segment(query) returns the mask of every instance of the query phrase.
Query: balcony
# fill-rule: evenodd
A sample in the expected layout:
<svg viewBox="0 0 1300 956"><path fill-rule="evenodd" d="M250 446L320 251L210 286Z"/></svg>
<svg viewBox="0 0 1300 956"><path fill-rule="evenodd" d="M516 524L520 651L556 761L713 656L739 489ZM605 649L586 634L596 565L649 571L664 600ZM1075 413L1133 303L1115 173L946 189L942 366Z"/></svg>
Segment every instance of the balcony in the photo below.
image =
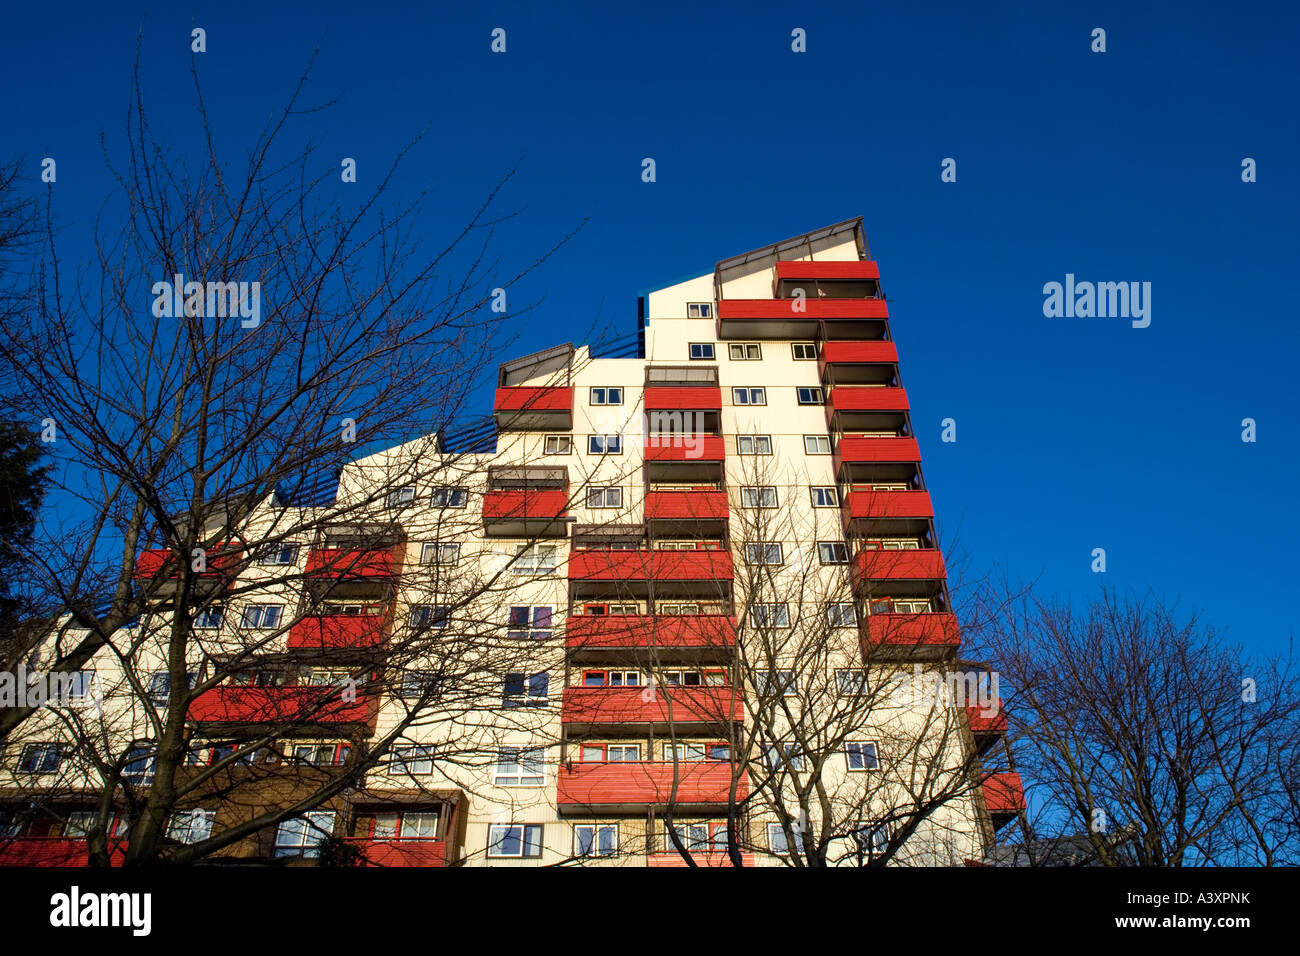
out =
<svg viewBox="0 0 1300 956"><path fill-rule="evenodd" d="M88 867L90 863L88 842L85 838L63 837L0 837L0 867ZM110 866L119 866L123 864L127 848L126 840L119 839L109 839L108 846Z"/></svg>
<svg viewBox="0 0 1300 956"><path fill-rule="evenodd" d="M946 573L942 552L936 549L904 550L865 549L859 552L854 559L855 578L859 581L931 580L943 578Z"/></svg>
<svg viewBox="0 0 1300 956"><path fill-rule="evenodd" d="M400 572L402 563L401 552L398 548L367 549L317 548L309 552L305 569L307 576L328 578L334 580L358 580L391 579Z"/></svg>
<svg viewBox="0 0 1300 956"><path fill-rule="evenodd" d="M506 386L497 388L495 395L494 414L498 427L503 430L543 430L566 431L572 429L574 397L574 389L569 386Z"/></svg>
<svg viewBox="0 0 1300 956"><path fill-rule="evenodd" d="M776 262L776 280L809 281L823 280L838 281L874 281L880 279L878 263L872 260L818 261L787 260Z"/></svg>
<svg viewBox="0 0 1300 956"><path fill-rule="evenodd" d="M844 510L848 520L871 519L931 519L934 515L933 506L928 492L915 490L900 491L869 490L849 492L846 496Z"/></svg>
<svg viewBox="0 0 1300 956"><path fill-rule="evenodd" d="M344 843L357 849L361 854L364 866L387 867L441 867L446 865L447 848L445 841L417 839L403 840L379 840L367 838L347 838Z"/></svg>
<svg viewBox="0 0 1300 956"><path fill-rule="evenodd" d="M720 411L722 402L720 387L680 386L646 387L644 394L644 407L646 411L657 410L683 410Z"/></svg>
<svg viewBox="0 0 1300 956"><path fill-rule="evenodd" d="M984 800L995 829L999 829L1011 821L1027 807L1022 781L1019 772L1001 772L992 774L983 781Z"/></svg>
<svg viewBox="0 0 1300 956"><path fill-rule="evenodd" d="M730 552L720 549L683 551L669 550L603 550L575 551L571 553L568 568L568 579L578 581L610 581L625 582L630 580L657 581L709 582L734 579L734 566Z"/></svg>
<svg viewBox="0 0 1300 956"><path fill-rule="evenodd" d="M729 515L728 497L726 492L707 487L698 490L686 491L648 491L645 497L644 510L646 520L726 520Z"/></svg>
<svg viewBox="0 0 1300 956"><path fill-rule="evenodd" d="M863 341L827 341L822 344L819 360L819 373L824 384L836 386L845 385L866 385L887 386L896 385L898 356L894 341L877 338Z"/></svg>
<svg viewBox="0 0 1300 956"><path fill-rule="evenodd" d="M329 614L305 616L290 626L287 645L291 649L322 650L372 647L382 643L388 635L390 619L385 606L380 613L366 614Z"/></svg>
<svg viewBox="0 0 1300 956"><path fill-rule="evenodd" d="M861 437L846 435L839 440L836 450L836 459L843 464L874 463L918 463L921 459L918 443L915 438L903 437Z"/></svg>
<svg viewBox="0 0 1300 956"><path fill-rule="evenodd" d="M829 389L826 405L828 420L837 413L868 412L903 412L910 409L905 389L897 387L881 387L846 385L838 385Z"/></svg>
<svg viewBox="0 0 1300 956"><path fill-rule="evenodd" d="M722 462L725 458L723 437L717 435L699 434L666 433L646 435L644 457L647 462Z"/></svg>
<svg viewBox="0 0 1300 956"><path fill-rule="evenodd" d="M237 542L222 542L206 550L206 569L195 574L196 583L206 590L223 589L233 583L238 574L243 557L242 545ZM164 594L174 591L180 584L180 563L182 559L187 567L191 564L191 559L176 558L170 549L150 549L142 552L138 558L135 573L136 580L154 582L155 593ZM166 567L168 571L165 577L159 578Z"/></svg>
<svg viewBox="0 0 1300 956"><path fill-rule="evenodd" d="M931 660L942 659L952 654L960 645L960 634L955 614L942 612L938 613L873 613L866 618L868 650L869 655L876 660Z"/></svg>
<svg viewBox="0 0 1300 956"><path fill-rule="evenodd" d="M667 762L630 761L626 762L592 763L576 762L560 767L557 777L557 808L559 813L630 812L667 805L671 800L675 811L706 810L728 804L734 766L729 761ZM748 775L743 772L736 784L736 800L748 797ZM674 793L674 770L677 778Z"/></svg>
<svg viewBox="0 0 1300 956"><path fill-rule="evenodd" d="M236 685L225 685L208 690L195 699L190 707L188 719L195 723L239 725L275 724L286 723L329 726L368 724L373 722L377 709L377 699L359 691L354 701L342 700L342 688L335 686L255 687Z"/></svg>
<svg viewBox="0 0 1300 956"><path fill-rule="evenodd" d="M969 706L965 708L970 728L976 744L976 751L980 754L986 753L1008 731L1008 721L1003 708L1003 703L999 698L995 712L987 715L986 708L979 706Z"/></svg>
<svg viewBox="0 0 1300 956"><path fill-rule="evenodd" d="M800 298L743 299L722 300L718 304L718 329L720 339L775 338L813 338L822 333L831 338L869 338L883 335L884 325L888 318L888 307L884 298L823 298L805 296Z"/></svg>
<svg viewBox="0 0 1300 956"><path fill-rule="evenodd" d="M726 659L734 651L737 639L735 623L732 618L722 615L603 615L599 616L569 616L566 626L566 647L573 661L597 659L652 647L671 654L673 661L715 660Z"/></svg>
<svg viewBox="0 0 1300 956"><path fill-rule="evenodd" d="M483 520L485 534L489 536L528 537L565 537L566 525L563 519L567 516L568 490L545 488L524 489L487 491L483 500Z"/></svg>
<svg viewBox="0 0 1300 956"><path fill-rule="evenodd" d="M733 865L728 853L718 851L700 851L691 851L692 859L697 866L710 868L717 867L729 867ZM675 851L652 853L647 856L647 867L684 867L689 866L679 853ZM754 855L750 853L741 853L742 866L751 868L754 864Z"/></svg>
<svg viewBox="0 0 1300 956"><path fill-rule="evenodd" d="M682 686L658 685L654 687L569 687L564 689L562 719L576 733L608 729L615 725L638 724L667 728L670 724L680 733L689 728L698 728L706 732L728 722L744 721L744 707L738 691L730 686Z"/></svg>

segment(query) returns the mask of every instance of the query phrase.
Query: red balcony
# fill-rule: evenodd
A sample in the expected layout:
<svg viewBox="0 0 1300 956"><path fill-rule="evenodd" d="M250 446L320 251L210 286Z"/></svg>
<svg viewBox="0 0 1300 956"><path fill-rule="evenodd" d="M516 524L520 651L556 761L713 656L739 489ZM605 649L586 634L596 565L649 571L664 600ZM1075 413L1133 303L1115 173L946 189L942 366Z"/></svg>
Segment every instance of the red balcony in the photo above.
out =
<svg viewBox="0 0 1300 956"><path fill-rule="evenodd" d="M921 458L917 441L913 438L867 437L856 437L846 435L840 439L836 449L836 460L842 464L877 463L920 462Z"/></svg>
<svg viewBox="0 0 1300 956"><path fill-rule="evenodd" d="M836 385L829 390L826 407L828 417L837 412L906 411L910 408L905 390L897 387L879 387L844 385Z"/></svg>
<svg viewBox="0 0 1300 956"><path fill-rule="evenodd" d="M695 864L700 867L729 867L733 865L729 855L725 852L713 851L692 851L691 856ZM647 867L687 867L687 863L680 854L675 851L669 852L652 853L647 856ZM751 868L754 864L754 855L750 853L741 853L742 866Z"/></svg>
<svg viewBox="0 0 1300 956"><path fill-rule="evenodd" d="M948 613L876 613L866 618L870 655L879 660L911 658L943 658L960 647L960 633L955 615Z"/></svg>
<svg viewBox="0 0 1300 956"><path fill-rule="evenodd" d="M598 616L570 616L566 625L566 647L571 650L612 650L654 647L676 649L711 649L732 650L736 644L736 627L732 618L721 615L602 615Z"/></svg>
<svg viewBox="0 0 1300 956"><path fill-rule="evenodd" d="M643 401L645 410L721 410L721 391L719 387L699 386L657 386L645 388Z"/></svg>
<svg viewBox="0 0 1300 956"><path fill-rule="evenodd" d="M820 280L847 280L866 281L879 279L879 269L877 261L867 260L829 261L777 261L776 268L777 280L811 281Z"/></svg>
<svg viewBox="0 0 1300 956"><path fill-rule="evenodd" d="M292 625L289 632L287 646L291 649L326 649L371 647L382 643L387 638L390 619L385 606L380 613L348 615L344 614L314 615L301 618Z"/></svg>
<svg viewBox="0 0 1300 956"><path fill-rule="evenodd" d="M562 716L565 723L595 727L633 723L668 725L715 725L744 719L744 707L738 691L729 686L680 686L659 685L652 687L567 687L564 691Z"/></svg>
<svg viewBox="0 0 1300 956"><path fill-rule="evenodd" d="M225 685L206 691L191 704L188 718L195 723L246 724L291 723L328 725L367 724L372 722L377 711L377 699L358 690L355 701L342 700L342 688L332 686L253 687L233 685Z"/></svg>
<svg viewBox="0 0 1300 956"><path fill-rule="evenodd" d="M197 573L198 580L205 584L226 586L234 581L243 557L242 545L237 542L222 542L206 550L205 570ZM151 549L142 552L137 561L135 576L137 580L151 580L158 576L173 556L173 552L168 549ZM190 566L192 559L178 558L162 583L164 591L180 580L180 560Z"/></svg>
<svg viewBox="0 0 1300 956"><path fill-rule="evenodd" d="M489 491L484 494L483 505L483 517L485 524L542 521L553 521L567 515L568 495L564 489L534 489Z"/></svg>
<svg viewBox="0 0 1300 956"><path fill-rule="evenodd" d="M306 572L308 576L347 580L378 580L391 579L400 572L402 563L401 550L397 548L380 549L376 550L317 548L308 553Z"/></svg>
<svg viewBox="0 0 1300 956"><path fill-rule="evenodd" d="M694 491L651 491L646 494L644 506L646 520L663 519L726 520L729 514L727 493L708 488Z"/></svg>
<svg viewBox="0 0 1300 956"><path fill-rule="evenodd" d="M660 435L647 435L645 445L644 454L646 462L722 462L725 457L723 437L712 435L675 433Z"/></svg>
<svg viewBox="0 0 1300 956"><path fill-rule="evenodd" d="M790 298L786 299L732 299L719 301L719 317L724 324L730 320L792 320L796 321L819 320L884 320L888 318L887 301L881 298Z"/></svg>
<svg viewBox="0 0 1300 956"><path fill-rule="evenodd" d="M821 365L898 363L898 355L895 343L891 340L871 340L869 341L828 341L823 343L820 359Z"/></svg>
<svg viewBox="0 0 1300 956"><path fill-rule="evenodd" d="M729 761L667 762L628 761L603 763L574 762L560 768L557 778L557 804L560 813L584 813L591 809L610 810L635 810L668 804L671 798L675 809L728 804L733 768ZM748 796L748 776L742 771L736 790L737 801ZM677 777L676 793L673 792L674 769Z"/></svg>
<svg viewBox="0 0 1300 956"><path fill-rule="evenodd" d="M0 866L9 867L88 867L90 863L88 844L86 838L58 837L0 837ZM119 867L123 864L128 844L122 839L110 839L108 848L110 865Z"/></svg>
<svg viewBox="0 0 1300 956"><path fill-rule="evenodd" d="M734 578L734 566L730 552L721 549L688 551L652 550L623 551L611 550L575 551L570 556L567 575L571 580L592 581L656 580L661 581L705 581L730 580Z"/></svg>
<svg viewBox="0 0 1300 956"><path fill-rule="evenodd" d="M855 555L854 566L858 580L926 580L943 578L946 573L942 553L936 549L912 550L898 550L866 549Z"/></svg>
<svg viewBox="0 0 1300 956"><path fill-rule="evenodd" d="M518 429L571 429L574 398L574 388L565 386L509 386L496 389L494 405L495 418L499 427Z"/></svg>
<svg viewBox="0 0 1300 956"><path fill-rule="evenodd" d="M967 706L966 711L972 732L977 735L1001 735L1006 733L1008 728L1008 721L1002 706L1002 702L999 698L995 714L986 714L986 710L993 709L979 706Z"/></svg>
<svg viewBox="0 0 1300 956"><path fill-rule="evenodd" d="M1002 772L993 774L984 780L983 785L985 804L996 829L1013 819L1027 807L1022 781L1019 772Z"/></svg>
<svg viewBox="0 0 1300 956"><path fill-rule="evenodd" d="M446 865L446 843L441 840L379 840L367 838L349 838L345 842L361 851L364 866L389 867L441 867Z"/></svg>
<svg viewBox="0 0 1300 956"><path fill-rule="evenodd" d="M928 491L872 491L852 491L846 497L845 506L846 516L850 519L870 519L903 518L914 519L931 518L935 515Z"/></svg>

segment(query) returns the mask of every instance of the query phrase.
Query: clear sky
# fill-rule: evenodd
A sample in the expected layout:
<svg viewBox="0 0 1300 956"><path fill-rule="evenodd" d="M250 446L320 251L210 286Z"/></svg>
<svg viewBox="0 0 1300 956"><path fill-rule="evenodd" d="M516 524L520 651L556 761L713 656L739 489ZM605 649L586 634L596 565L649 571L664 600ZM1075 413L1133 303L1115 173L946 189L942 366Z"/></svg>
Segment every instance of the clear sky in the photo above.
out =
<svg viewBox="0 0 1300 956"><path fill-rule="evenodd" d="M206 28L205 91L233 154L285 98L314 47L321 50L310 93L339 104L307 128L325 156L356 156L361 177L381 171L415 133L427 134L398 191L433 185L429 233L452 223L511 166L520 170L504 201L520 213L497 247L506 264L541 251L588 216L589 225L519 292L541 300L516 353L583 336L595 321L632 334L637 293L709 270L718 259L860 214L882 276L944 545L959 544L970 577L997 565L1020 577L1039 577L1042 593L1085 599L1103 582L1175 598L1255 648L1279 651L1296 627L1294 561L1298 352L1294 288L1298 214L1297 68L1300 10L1294 3L557 4L222 3L185 5L10 4L0 31L0 155L58 159L57 206L65 234L75 246L111 189L97 138L120 136L136 35L143 25L145 81L157 130L192 129L189 29ZM1136 330L1124 319L1044 317L1043 286L1070 273L1082 280L1151 282L1151 326ZM957 442L940 443L940 421L957 420ZM507 53L490 52L493 28L506 29ZM942 159L957 160L957 182L940 182ZM1091 572L1093 548L1106 549L1107 574ZM1258 182L1242 183L1243 158L1256 159ZM807 53L791 51L792 29L806 29ZM640 181L644 157L656 159L657 182ZM1106 29L1106 53L1090 52L1096 27ZM1246 417L1257 421L1257 442L1240 440Z"/></svg>

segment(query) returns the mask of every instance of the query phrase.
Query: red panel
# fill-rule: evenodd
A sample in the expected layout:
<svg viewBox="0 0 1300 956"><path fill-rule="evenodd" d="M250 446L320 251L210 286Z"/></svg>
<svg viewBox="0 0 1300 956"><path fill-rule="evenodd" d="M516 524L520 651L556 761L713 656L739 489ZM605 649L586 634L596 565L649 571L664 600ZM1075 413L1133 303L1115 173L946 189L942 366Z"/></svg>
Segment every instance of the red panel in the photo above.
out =
<svg viewBox="0 0 1300 956"><path fill-rule="evenodd" d="M829 341L822 344L821 360L822 364L890 363L898 363L898 355L895 343L891 340L875 340L871 341Z"/></svg>
<svg viewBox="0 0 1300 956"><path fill-rule="evenodd" d="M870 260L852 260L850 261L780 261L776 265L778 279L804 280L826 279L831 280L879 280L878 262Z"/></svg>
<svg viewBox="0 0 1300 956"><path fill-rule="evenodd" d="M401 568L401 549L363 550L330 549L318 548L309 552L305 572L310 575L336 577L341 579L378 578L394 576Z"/></svg>
<svg viewBox="0 0 1300 956"><path fill-rule="evenodd" d="M20 837L12 838L0 837L0 866L25 867L86 867L90 865L88 844L85 838L41 837ZM110 840L108 847L110 865L119 867L123 864L128 844L121 840Z"/></svg>
<svg viewBox="0 0 1300 956"><path fill-rule="evenodd" d="M906 392L903 388L837 385L831 388L827 400L827 409L828 415L836 411L905 411L909 409Z"/></svg>
<svg viewBox="0 0 1300 956"><path fill-rule="evenodd" d="M704 386L686 386L678 387L657 386L644 389L644 409L719 410L721 407L721 388Z"/></svg>
<svg viewBox="0 0 1300 956"><path fill-rule="evenodd" d="M652 491L647 493L645 499L645 518L650 519L726 519L729 515L727 492L709 490L705 491Z"/></svg>
<svg viewBox="0 0 1300 956"><path fill-rule="evenodd" d="M514 386L498 388L495 394L494 410L499 411L572 411L574 400L574 389L570 387L542 387Z"/></svg>
<svg viewBox="0 0 1300 956"><path fill-rule="evenodd" d="M900 613L896 614L873 614L868 617L868 631L871 644L891 646L946 646L954 648L960 646L960 636L956 616L950 613L929 613L917 614Z"/></svg>
<svg viewBox="0 0 1300 956"><path fill-rule="evenodd" d="M739 299L723 300L719 302L719 316L721 320L765 319L802 321L819 319L838 320L871 319L882 320L889 318L886 300L881 298L862 298L842 299L822 298L786 299Z"/></svg>
<svg viewBox="0 0 1300 956"><path fill-rule="evenodd" d="M720 615L603 615L599 616L570 616L566 625L566 646L575 649L645 647L654 646L676 648L734 647L736 642L735 622L730 618Z"/></svg>
<svg viewBox="0 0 1300 956"><path fill-rule="evenodd" d="M1002 706L1002 702L999 698L996 713L989 715L985 715L985 708L976 706L966 708L971 729L974 734L1003 734L1007 732L1008 726L1007 718Z"/></svg>
<svg viewBox="0 0 1300 956"><path fill-rule="evenodd" d="M936 549L906 551L890 550L863 550L855 556L855 569L860 580L906 580L943 578L946 572L942 553Z"/></svg>
<svg viewBox="0 0 1300 956"><path fill-rule="evenodd" d="M557 778L557 801L561 806L642 805L663 805L673 794L674 768L678 779L674 802L680 804L727 804L734 770L729 761L671 762L574 762L560 768ZM748 797L748 776L742 771L736 790L736 799Z"/></svg>
<svg viewBox="0 0 1300 956"><path fill-rule="evenodd" d="M372 722L377 710L377 699L360 693L354 702L341 701L339 687L280 687L260 688L228 685L211 689L197 697L189 709L189 719L196 722L251 723L274 723L296 721L327 724Z"/></svg>
<svg viewBox="0 0 1300 956"><path fill-rule="evenodd" d="M984 781L984 797L990 814L999 815L1013 815L1026 809L1026 801L1020 774L1016 772L1003 772L992 775Z"/></svg>
<svg viewBox="0 0 1300 956"><path fill-rule="evenodd" d="M666 462L677 461L696 461L711 462L724 460L725 456L723 440L721 436L690 434L668 434L664 435L647 435L644 452L646 461Z"/></svg>
<svg viewBox="0 0 1300 956"><path fill-rule="evenodd" d="M571 553L568 568L568 578L575 580L725 580L734 578L734 566L730 552L722 550L670 551L576 551Z"/></svg>
<svg viewBox="0 0 1300 956"><path fill-rule="evenodd" d="M929 493L925 491L854 491L847 494L846 507L850 518L932 518L934 513Z"/></svg>
<svg viewBox="0 0 1300 956"><path fill-rule="evenodd" d="M714 852L692 851L691 856L696 865L700 867L729 867L733 865L729 856L724 852ZM681 855L674 850L673 852L655 853L647 855L647 867L684 867L688 865ZM754 866L754 855L750 853L741 853L742 866L750 867Z"/></svg>
<svg viewBox="0 0 1300 956"><path fill-rule="evenodd" d="M845 436L840 439L836 451L836 456L839 462L860 462L865 463L888 462L920 462L921 458L918 445L915 438L861 437Z"/></svg>
<svg viewBox="0 0 1300 956"><path fill-rule="evenodd" d="M524 490L492 491L485 493L483 501L483 517L485 521L498 521L521 520L533 518L555 518L567 515L568 493L561 489L526 489Z"/></svg>
<svg viewBox="0 0 1300 956"><path fill-rule="evenodd" d="M208 550L206 557L207 570L200 575L201 578L233 577L243 556L242 546L236 542L221 542ZM142 551L137 562L136 577L141 579L153 577L160 572L172 553L169 549L153 549ZM169 574L169 579L177 579L179 575L179 568Z"/></svg>
<svg viewBox="0 0 1300 956"><path fill-rule="evenodd" d="M344 615L340 614L303 617L291 626L287 644L290 649L312 649L374 646L382 642L387 635L388 615L384 613L365 615Z"/></svg>
<svg viewBox="0 0 1300 956"><path fill-rule="evenodd" d="M738 692L728 686L687 687L659 685L655 687L566 687L563 699L563 719L567 722L618 724L633 722L668 723L670 700L672 721L679 723L720 723L728 720L739 721L744 720L744 708Z"/></svg>
<svg viewBox="0 0 1300 956"><path fill-rule="evenodd" d="M365 856L363 865L390 867L440 867L446 865L446 843L441 840L379 840L350 838L346 842L359 850Z"/></svg>

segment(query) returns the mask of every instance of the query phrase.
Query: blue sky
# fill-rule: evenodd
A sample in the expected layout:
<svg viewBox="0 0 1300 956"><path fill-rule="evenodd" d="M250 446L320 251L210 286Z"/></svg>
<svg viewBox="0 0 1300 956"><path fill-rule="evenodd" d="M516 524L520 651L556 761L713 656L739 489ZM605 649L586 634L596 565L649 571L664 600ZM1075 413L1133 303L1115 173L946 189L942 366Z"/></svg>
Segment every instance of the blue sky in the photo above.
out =
<svg viewBox="0 0 1300 956"><path fill-rule="evenodd" d="M497 244L505 263L531 258L587 217L590 224L519 292L541 300L515 352L582 337L595 321L632 333L638 292L709 270L718 259L859 214L881 271L945 545L960 542L970 576L999 564L1051 594L1086 599L1103 582L1175 598L1256 649L1281 650L1297 622L1289 564L1295 532L1297 334L1292 291L1298 215L1295 40L1300 13L1292 4L969 4L486 5L474 10L322 0L311 3L212 3L150 11L61 3L19 5L7 12L0 62L5 99L0 154L58 158L57 202L65 235L74 246L111 190L97 137L119 138L136 35L143 24L145 81L157 129L192 130L188 33L193 24L206 28L205 90L233 155L287 94L314 47L321 49L310 93L339 105L306 128L325 156L356 156L361 176L381 171L415 133L427 133L398 190L433 186L429 234L453 223L509 167L520 167L504 201L520 213ZM1152 323L1043 317L1042 286L1069 273L1088 280L1152 282ZM958 442L939 443L940 420L956 418ZM489 52L492 28L507 29L507 53ZM957 159L957 183L940 182L942 158ZM1258 183L1241 182L1242 158L1258 161ZM1092 28L1107 30L1107 53L1090 52ZM642 158L657 160L657 183L640 182ZM1107 549L1107 574L1090 572L1095 547ZM793 28L807 30L807 53L790 52ZM1258 442L1240 441L1244 417L1258 421Z"/></svg>

